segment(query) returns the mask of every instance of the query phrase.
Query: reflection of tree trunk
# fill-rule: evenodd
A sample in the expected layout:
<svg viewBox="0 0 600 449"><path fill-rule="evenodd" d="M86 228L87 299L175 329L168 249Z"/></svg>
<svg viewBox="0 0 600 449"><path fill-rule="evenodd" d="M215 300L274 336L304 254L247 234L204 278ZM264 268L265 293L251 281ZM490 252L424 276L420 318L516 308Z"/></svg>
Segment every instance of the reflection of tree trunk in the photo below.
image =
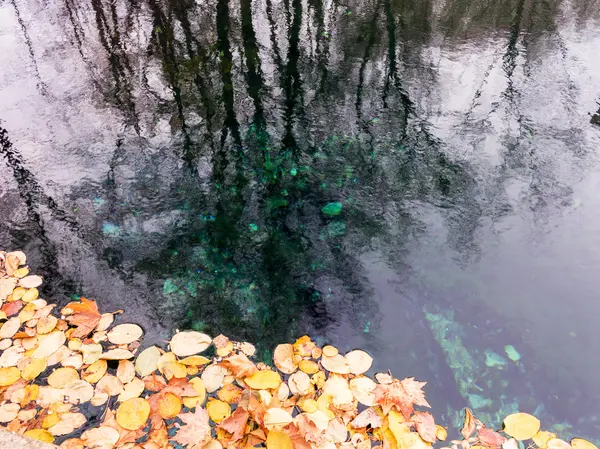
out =
<svg viewBox="0 0 600 449"><path fill-rule="evenodd" d="M241 8L240 12L242 25L242 34L247 71L246 77L248 92L253 101L255 109L254 121L259 131L263 131L266 126L262 101L261 96L263 89L263 83L260 56L252 21L253 16L252 13L251 0L241 0Z"/></svg>
<svg viewBox="0 0 600 449"><path fill-rule="evenodd" d="M20 11L17 6L15 0L12 0L11 3L14 8L17 19L23 33L23 37L29 53L34 69L36 77L38 81L37 87L42 94L46 95L46 88L42 80L39 72L36 58L33 49L32 43L26 26L20 14Z"/></svg>
<svg viewBox="0 0 600 449"><path fill-rule="evenodd" d="M129 115L128 120L137 132L140 132L139 122L135 108L135 104L132 97L130 79L133 74L123 47L120 41L120 35L118 29L118 19L115 4L111 1L111 15L113 22L113 31L112 33L102 5L102 0L90 0L95 13L96 23L101 43L107 53L107 57L110 65L115 85L115 98L118 105L124 108Z"/></svg>
<svg viewBox="0 0 600 449"><path fill-rule="evenodd" d="M184 140L184 151L183 158L189 166L192 164L195 158L195 153L192 149L193 145L187 127L183 110L184 110L181 93L181 88L179 84L180 73L173 44L173 32L160 7L155 0L148 0L153 19L153 23L152 40L158 42L159 47L162 57L164 70L167 76L167 79L171 87Z"/></svg>
<svg viewBox="0 0 600 449"><path fill-rule="evenodd" d="M413 109L412 102L403 87L398 72L396 50L396 25L391 0L385 0L385 11L387 22L388 46L388 61L389 67L383 94L383 99L384 107L388 108L387 99L392 83L400 98L402 110L401 138L405 137L407 130L408 118Z"/></svg>

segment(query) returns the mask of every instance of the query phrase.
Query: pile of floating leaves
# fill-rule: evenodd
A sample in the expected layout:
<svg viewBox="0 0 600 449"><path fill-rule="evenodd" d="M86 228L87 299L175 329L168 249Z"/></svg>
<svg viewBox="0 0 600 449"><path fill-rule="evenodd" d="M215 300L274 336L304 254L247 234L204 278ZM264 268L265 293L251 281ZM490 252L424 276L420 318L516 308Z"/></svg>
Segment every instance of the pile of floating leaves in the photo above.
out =
<svg viewBox="0 0 600 449"><path fill-rule="evenodd" d="M148 449L177 448L199 449L240 448L299 449L372 448L427 449L447 436L446 428L435 424L432 414L415 407L429 407L422 389L425 384L412 378L397 380L389 373L377 373L374 380L365 375L374 361L365 351L355 350L343 355L333 346L318 347L309 337L302 337L293 344L279 344L274 351L274 368L251 361L256 349L249 343L233 342L223 335L213 338L196 331L177 332L168 344L168 350L153 346L140 350L143 331L137 324L113 324L116 313L100 313L95 301L83 298L68 304L57 314L55 306L40 298L38 288L42 283L42 277L29 274L25 253L17 252L0 252L0 422L8 430L68 449ZM455 449L519 449L521 441L531 441L527 447L547 449L597 449L591 442L575 438L569 443L540 428L540 423L533 415L518 413L506 417L502 432L487 428L467 410L461 440L450 441L449 446ZM100 418L87 423L86 413L91 406L101 408Z"/></svg>

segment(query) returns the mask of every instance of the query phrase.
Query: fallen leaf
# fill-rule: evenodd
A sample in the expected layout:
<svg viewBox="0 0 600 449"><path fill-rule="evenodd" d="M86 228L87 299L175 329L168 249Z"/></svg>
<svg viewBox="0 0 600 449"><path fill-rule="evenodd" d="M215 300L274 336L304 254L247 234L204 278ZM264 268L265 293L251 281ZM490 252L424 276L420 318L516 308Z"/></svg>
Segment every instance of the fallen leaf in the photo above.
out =
<svg viewBox="0 0 600 449"><path fill-rule="evenodd" d="M92 385L87 382L83 380L76 380L66 385L63 389L63 393L64 395L70 403L75 405L87 402L91 400L94 395L94 389Z"/></svg>
<svg viewBox="0 0 600 449"><path fill-rule="evenodd" d="M125 429L130 430L136 430L142 428L145 424L150 414L150 405L144 398L132 398L121 403L116 413L116 420L119 425Z"/></svg>
<svg viewBox="0 0 600 449"><path fill-rule="evenodd" d="M477 436L479 441L484 445L492 447L497 447L497 448L501 447L504 442L507 439L499 433L491 429L485 428L487 427L483 427L478 430Z"/></svg>
<svg viewBox="0 0 600 449"><path fill-rule="evenodd" d="M17 367L11 366L13 367L0 368L0 387L8 386L13 384L22 377L20 371Z"/></svg>
<svg viewBox="0 0 600 449"><path fill-rule="evenodd" d="M504 420L504 432L518 440L526 440L532 438L540 429L540 421L532 415L525 413L517 413L507 416Z"/></svg>
<svg viewBox="0 0 600 449"><path fill-rule="evenodd" d="M286 374L291 374L297 369L298 365L295 359L293 346L290 344L279 344L274 351L273 358L275 366L282 372Z"/></svg>
<svg viewBox="0 0 600 449"><path fill-rule="evenodd" d="M350 374L351 369L346 359L340 354L336 354L332 356L328 356L324 354L321 360L321 364L323 368L332 373L341 374Z"/></svg>
<svg viewBox="0 0 600 449"><path fill-rule="evenodd" d="M97 383L105 374L108 368L108 364L106 360L97 360L87 367L82 373L82 379L92 384Z"/></svg>
<svg viewBox="0 0 600 449"><path fill-rule="evenodd" d="M86 446L99 449L112 449L118 441L120 436L118 430L108 426L100 426L100 427L89 429L82 433L81 438Z"/></svg>
<svg viewBox="0 0 600 449"><path fill-rule="evenodd" d="M13 403L6 403L0 406L0 423L7 423L11 421L16 418L18 413L20 410L20 405Z"/></svg>
<svg viewBox="0 0 600 449"><path fill-rule="evenodd" d="M424 393L422 389L426 382L420 382L411 377L412 378L407 378L400 381L406 392L411 399L414 404L421 406L430 407L429 403L426 401Z"/></svg>
<svg viewBox="0 0 600 449"><path fill-rule="evenodd" d="M229 370L235 377L240 378L251 376L253 374L258 371L256 365L244 354L236 354L226 358L221 361L220 365Z"/></svg>
<svg viewBox="0 0 600 449"><path fill-rule="evenodd" d="M117 399L119 402L123 402L129 399L139 397L143 392L145 388L144 381L136 377L130 382L124 385L123 390Z"/></svg>
<svg viewBox="0 0 600 449"><path fill-rule="evenodd" d="M19 279L18 284L19 285L25 288L30 289L35 288L41 285L43 281L43 280L40 276L34 275L30 275Z"/></svg>
<svg viewBox="0 0 600 449"><path fill-rule="evenodd" d="M422 439L427 442L432 443L436 443L436 437L437 429L433 417L430 413L426 412L420 412L418 411L413 414L412 421L416 425L416 429Z"/></svg>
<svg viewBox="0 0 600 449"><path fill-rule="evenodd" d="M183 425L176 425L178 428L177 432L172 439L178 443L187 447L187 449L201 449L207 442L211 440L211 428L209 422L209 416L207 410L201 407L196 407L195 413L186 413L179 415L179 419L183 422Z"/></svg>
<svg viewBox="0 0 600 449"><path fill-rule="evenodd" d="M47 381L50 386L54 388L63 388L67 385L75 381L80 380L79 373L75 369L68 367L63 367L55 370L48 376Z"/></svg>
<svg viewBox="0 0 600 449"><path fill-rule="evenodd" d="M376 413L371 406L360 413L352 420L350 424L352 428L366 428L368 425L372 428L378 428L382 426L382 421L381 417Z"/></svg>
<svg viewBox="0 0 600 449"><path fill-rule="evenodd" d="M545 449L547 445L547 443L551 438L555 438L557 436L553 433L548 431L544 431L540 430L532 438L537 447L541 449Z"/></svg>
<svg viewBox="0 0 600 449"><path fill-rule="evenodd" d="M267 436L266 445L267 449L294 449L292 440L288 435L283 432L274 430L269 432Z"/></svg>
<svg viewBox="0 0 600 449"><path fill-rule="evenodd" d="M39 359L33 358L29 362L22 371L21 375L23 379L28 380L33 380L39 376L46 369L47 365L45 359Z"/></svg>
<svg viewBox="0 0 600 449"><path fill-rule="evenodd" d="M141 327L137 325L133 324L121 324L114 327L107 335L109 341L114 344L128 344L140 339L143 335L143 331Z"/></svg>
<svg viewBox="0 0 600 449"><path fill-rule="evenodd" d="M117 369L116 377L124 384L131 382L135 377L135 366L131 361L127 360L120 360Z"/></svg>
<svg viewBox="0 0 600 449"><path fill-rule="evenodd" d="M170 347L172 352L179 357L183 357L200 353L207 349L211 345L212 339L208 335L194 331L183 331L185 332L180 332L174 335L170 342Z"/></svg>
<svg viewBox="0 0 600 449"><path fill-rule="evenodd" d="M362 374L368 371L371 367L373 362L373 358L369 354L364 351L360 350L353 350L345 355L345 358L350 368L350 373L357 375Z"/></svg>
<svg viewBox="0 0 600 449"><path fill-rule="evenodd" d="M115 396L120 395L123 391L123 385L121 381L115 376L109 374L101 378L96 385L96 391L102 391L106 393L110 396Z"/></svg>
<svg viewBox="0 0 600 449"><path fill-rule="evenodd" d="M72 325L77 327L71 335L71 337L83 338L88 336L97 326L102 316L99 312L96 302L82 297L79 302L73 302L68 304L63 310L63 314L67 315L67 311L71 313L67 317L67 321Z"/></svg>
<svg viewBox="0 0 600 449"><path fill-rule="evenodd" d="M234 442L243 438L247 423L250 416L248 411L241 407L238 407L233 414L224 420L219 424L219 428L223 429L232 435L232 440ZM590 448L580 448L583 449L592 449Z"/></svg>
<svg viewBox="0 0 600 449"><path fill-rule="evenodd" d="M8 338L12 338L16 334L19 329L21 325L21 320L17 317L13 317L8 320L4 323L0 329L0 339Z"/></svg>
<svg viewBox="0 0 600 449"><path fill-rule="evenodd" d="M210 417L215 423L219 423L231 415L231 408L229 404L223 401L219 400L211 400L207 403L206 408Z"/></svg>
<svg viewBox="0 0 600 449"><path fill-rule="evenodd" d="M32 355L33 358L47 358L59 349L66 341L66 337L63 331L54 331L50 333L39 337L39 344L37 348ZM50 365L49 361L46 362Z"/></svg>
<svg viewBox="0 0 600 449"><path fill-rule="evenodd" d="M73 432L77 429L84 425L87 421L85 417L82 413L65 413L60 416L60 420L55 424L51 426L47 429L49 433L55 436L60 436L67 435Z"/></svg>
<svg viewBox="0 0 600 449"><path fill-rule="evenodd" d="M276 389L281 383L281 378L278 372L268 370L258 371L251 376L244 379L245 383L251 388L256 390L269 389Z"/></svg>
<svg viewBox="0 0 600 449"><path fill-rule="evenodd" d="M570 442L571 447L574 449L598 449L598 447L592 443L584 439L578 438L573 438Z"/></svg>
<svg viewBox="0 0 600 449"><path fill-rule="evenodd" d="M224 368L218 365L208 365L202 373L201 378L203 382L207 392L211 393L215 391L222 386L225 376L227 372Z"/></svg>
<svg viewBox="0 0 600 449"><path fill-rule="evenodd" d="M173 393L168 392L166 393L160 393L157 400L158 404L158 412L161 417L166 420L174 418L181 412L182 406L182 402L181 398Z"/></svg>
<svg viewBox="0 0 600 449"><path fill-rule="evenodd" d="M274 427L283 427L292 422L293 418L291 414L287 411L281 408L271 408L266 411L264 418L264 423L266 427L270 429Z"/></svg>
<svg viewBox="0 0 600 449"><path fill-rule="evenodd" d="M158 369L158 361L161 355L160 350L156 346L152 346L142 351L137 357L135 361L135 369L138 375L142 377L145 377L151 374Z"/></svg>
<svg viewBox="0 0 600 449"><path fill-rule="evenodd" d="M134 354L128 350L124 349L116 348L118 349L113 349L101 354L99 359L110 360L117 360L130 359L134 357Z"/></svg>
<svg viewBox="0 0 600 449"><path fill-rule="evenodd" d="M51 433L44 429L33 429L26 431L23 435L29 438L35 439L47 443L52 444L54 441L54 437Z"/></svg>
<svg viewBox="0 0 600 449"><path fill-rule="evenodd" d="M476 422L474 417L470 409L466 408L465 411L465 417L462 429L461 434L465 440L470 438L476 428Z"/></svg>

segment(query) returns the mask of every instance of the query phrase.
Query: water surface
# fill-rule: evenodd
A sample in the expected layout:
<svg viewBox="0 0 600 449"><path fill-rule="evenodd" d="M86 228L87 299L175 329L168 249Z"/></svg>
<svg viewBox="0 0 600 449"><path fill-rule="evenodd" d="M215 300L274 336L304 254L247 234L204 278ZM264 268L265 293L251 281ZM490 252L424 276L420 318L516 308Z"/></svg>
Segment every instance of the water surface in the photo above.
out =
<svg viewBox="0 0 600 449"><path fill-rule="evenodd" d="M455 416L446 409L469 405L491 421L516 408L542 416L545 427L570 425L575 433L594 438L599 436L600 304L598 296L600 257L598 148L600 143L600 2L592 0L430 1L212 0L52 1L8 0L0 4L0 106L2 246L27 250L31 264L48 278L46 294L64 303L78 293L97 298L105 309L126 309L126 317L145 326L148 343L163 340L173 329L186 327L257 342L265 359L275 344L307 333L345 349L361 346L375 355L376 368L429 381L427 391L435 413L449 424ZM522 357L518 362L510 361L504 345L512 345Z"/></svg>

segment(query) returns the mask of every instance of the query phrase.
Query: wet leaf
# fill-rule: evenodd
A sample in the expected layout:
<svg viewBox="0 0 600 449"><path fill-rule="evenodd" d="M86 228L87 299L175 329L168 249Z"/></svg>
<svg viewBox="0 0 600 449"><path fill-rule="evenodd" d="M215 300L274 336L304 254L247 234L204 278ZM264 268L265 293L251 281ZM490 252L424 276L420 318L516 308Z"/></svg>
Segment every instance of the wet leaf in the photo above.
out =
<svg viewBox="0 0 600 449"><path fill-rule="evenodd" d="M170 343L171 351L179 357L184 357L200 353L207 349L211 345L212 339L208 335L194 331L183 331L185 332L180 332L174 335Z"/></svg>
<svg viewBox="0 0 600 449"><path fill-rule="evenodd" d="M370 425L373 428L377 428L382 426L382 421L381 417L376 413L372 407L369 407L356 416L350 424L352 428L365 428Z"/></svg>
<svg viewBox="0 0 600 449"><path fill-rule="evenodd" d="M256 390L267 389L276 389L281 383L281 378L278 372L269 370L265 370L256 372L251 376L244 379L245 383L251 388Z"/></svg>
<svg viewBox="0 0 600 449"><path fill-rule="evenodd" d="M12 367L0 368L0 387L8 386L13 384L22 377L19 369L13 366Z"/></svg>
<svg viewBox="0 0 600 449"><path fill-rule="evenodd" d="M21 375L23 379L28 380L32 380L38 377L47 367L45 359L31 359L29 363L24 368Z"/></svg>
<svg viewBox="0 0 600 449"><path fill-rule="evenodd" d="M258 371L255 364L244 354L238 354L227 357L219 364L227 369L236 377L241 378L250 376Z"/></svg>
<svg viewBox="0 0 600 449"><path fill-rule="evenodd" d="M130 430L137 430L144 426L150 414L150 405L144 398L132 398L121 403L116 413L116 419L119 425L125 429Z"/></svg>
<svg viewBox="0 0 600 449"><path fill-rule="evenodd" d="M555 438L557 436L553 433L548 431L544 431L540 430L532 437L533 442L539 447L537 448L545 449L547 445L547 443L551 438Z"/></svg>
<svg viewBox="0 0 600 449"><path fill-rule="evenodd" d="M111 427L105 426L101 426L99 427L90 429L85 431L81 436L81 438L86 446L101 449L112 449L119 439L119 431Z"/></svg>
<svg viewBox="0 0 600 449"><path fill-rule="evenodd" d="M108 364L106 360L97 360L86 368L82 373L82 379L92 384L96 383L103 377L107 370Z"/></svg>
<svg viewBox="0 0 600 449"><path fill-rule="evenodd" d="M161 355L160 350L155 346L151 346L140 353L137 357L135 361L135 369L138 375L142 377L145 377L151 374L158 369L158 361Z"/></svg>
<svg viewBox="0 0 600 449"><path fill-rule="evenodd" d="M211 428L209 422L209 416L207 410L201 407L196 407L195 413L185 413L179 416L179 418L183 423L183 425L179 426L177 432L173 438L173 440L182 445L187 446L188 449L198 449L211 440Z"/></svg>
<svg viewBox="0 0 600 449"><path fill-rule="evenodd" d="M287 411L281 408L269 408L264 417L264 423L267 428L279 427L283 427L292 422L293 418L291 414Z"/></svg>
<svg viewBox="0 0 600 449"><path fill-rule="evenodd" d="M478 430L477 436L480 442L486 446L495 447L501 447L504 442L507 439L499 433L491 429L483 427Z"/></svg>
<svg viewBox="0 0 600 449"><path fill-rule="evenodd" d="M37 348L33 353L32 358L47 358L59 349L66 341L66 337L64 332L58 331L54 331L46 335L39 336L39 344ZM51 364L48 362L49 366Z"/></svg>
<svg viewBox="0 0 600 449"><path fill-rule="evenodd" d="M96 385L96 391L102 391L106 393L110 396L114 396L119 395L123 392L123 385L121 381L115 376L111 375L106 375L100 379Z"/></svg>
<svg viewBox="0 0 600 449"><path fill-rule="evenodd" d="M23 277L18 281L18 285L23 287L29 289L35 288L41 285L43 281L41 277L36 275L31 275L29 276Z"/></svg>
<svg viewBox="0 0 600 449"><path fill-rule="evenodd" d="M592 443L584 439L579 438L575 438L570 441L571 448L576 449L598 449L598 447Z"/></svg>
<svg viewBox="0 0 600 449"><path fill-rule="evenodd" d="M219 423L231 415L231 408L229 404L223 401L219 400L211 400L207 403L206 408L210 417L214 422Z"/></svg>
<svg viewBox="0 0 600 449"><path fill-rule="evenodd" d="M273 358L276 367L282 372L286 374L290 374L297 370L297 363L294 357L294 352L292 344L280 344L275 348Z"/></svg>
<svg viewBox="0 0 600 449"><path fill-rule="evenodd" d="M71 325L76 326L75 331L70 336L80 338L88 336L97 326L102 316L99 312L96 302L82 297L79 302L73 302L68 304L63 310L63 314L68 315L67 320Z"/></svg>
<svg viewBox="0 0 600 449"><path fill-rule="evenodd" d="M291 439L288 435L283 432L274 430L269 432L267 436L266 445L267 449L294 449L293 443Z"/></svg>
<svg viewBox="0 0 600 449"><path fill-rule="evenodd" d="M145 388L145 384L142 380L138 378L134 378L132 381L124 385L122 393L119 395L118 400L119 402L123 402L129 399L139 397L143 392Z"/></svg>
<svg viewBox="0 0 600 449"><path fill-rule="evenodd" d="M220 366L216 365L210 365L206 367L201 376L203 382L207 392L211 393L215 391L220 388L223 383L224 378L226 374L226 370Z"/></svg>
<svg viewBox="0 0 600 449"><path fill-rule="evenodd" d="M540 429L540 421L535 417L526 413L517 413L507 416L504 420L504 432L518 440L526 440L532 438Z"/></svg>
<svg viewBox="0 0 600 449"><path fill-rule="evenodd" d="M355 350L346 354L345 358L350 368L350 373L357 375L362 374L368 371L371 367L373 362L373 358L369 354L364 351L360 350Z"/></svg>
<svg viewBox="0 0 600 449"><path fill-rule="evenodd" d="M44 429L32 429L24 432L24 436L44 442L50 444L54 443L54 437L51 433Z"/></svg>
<svg viewBox="0 0 600 449"><path fill-rule="evenodd" d="M182 406L182 402L181 398L173 393L168 392L163 394L159 394L158 401L158 411L160 415L163 419L170 419L174 418L181 412Z"/></svg>
<svg viewBox="0 0 600 449"><path fill-rule="evenodd" d="M107 333L108 340L114 344L128 344L140 339L143 335L143 331L141 327L137 325L133 324L122 324L114 327L111 331Z"/></svg>
<svg viewBox="0 0 600 449"><path fill-rule="evenodd" d="M415 412L412 418L412 420L415 424L420 437L425 441L431 443L435 443L437 430L434 420L433 416L429 413L425 412Z"/></svg>
<svg viewBox="0 0 600 449"><path fill-rule="evenodd" d="M243 438L247 423L250 416L247 410L241 407L238 407L233 414L224 420L220 423L219 427L225 430L232 435L232 440L235 441L239 440ZM584 449L592 449L590 448L581 448Z"/></svg>
<svg viewBox="0 0 600 449"><path fill-rule="evenodd" d="M13 317L8 320L4 323L0 329L0 339L8 338L12 338L16 334L19 329L21 325L21 320L17 317Z"/></svg>
<svg viewBox="0 0 600 449"><path fill-rule="evenodd" d="M476 422L474 417L470 409L466 408L465 411L465 418L461 433L461 434L465 440L471 437L476 428Z"/></svg>
<svg viewBox="0 0 600 449"><path fill-rule="evenodd" d="M124 349L116 348L118 349L113 349L101 354L100 359L109 360L117 360L130 359L134 357L134 354L128 350Z"/></svg>
<svg viewBox="0 0 600 449"><path fill-rule="evenodd" d="M94 389L92 385L87 382L83 380L76 380L66 385L63 389L63 393L69 402L76 405L82 403L89 402L92 398L94 394Z"/></svg>
<svg viewBox="0 0 600 449"><path fill-rule="evenodd" d="M0 423L7 423L11 421L16 418L20 408L19 404L10 403L6 403L0 406Z"/></svg>
<svg viewBox="0 0 600 449"><path fill-rule="evenodd" d="M56 388L63 388L69 384L76 381L80 380L79 373L75 369L67 367L63 367L57 369L51 373L48 377L47 381L50 386Z"/></svg>

